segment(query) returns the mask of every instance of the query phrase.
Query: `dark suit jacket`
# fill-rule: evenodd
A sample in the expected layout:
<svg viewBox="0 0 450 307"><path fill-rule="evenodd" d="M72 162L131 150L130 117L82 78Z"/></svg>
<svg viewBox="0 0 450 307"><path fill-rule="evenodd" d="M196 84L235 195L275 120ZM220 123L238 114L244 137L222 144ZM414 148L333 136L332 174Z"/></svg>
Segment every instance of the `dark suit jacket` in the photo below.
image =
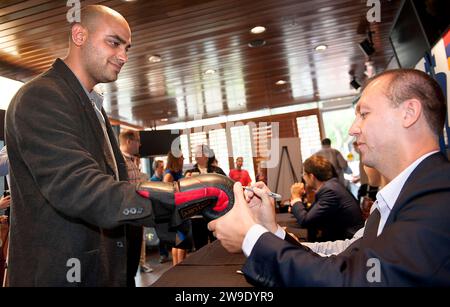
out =
<svg viewBox="0 0 450 307"><path fill-rule="evenodd" d="M114 178L113 161L99 121L89 99L73 73L59 58L51 69L23 86L12 100L6 115L6 139L10 164L12 205L9 269L9 282L11 286L126 286L127 265L125 223L153 226L154 212L150 202L136 194L134 186L126 182L127 176L126 166L106 115L103 111L110 140L118 168L120 182ZM80 282L68 282L77 278L78 268L80 272Z"/></svg>
<svg viewBox="0 0 450 307"><path fill-rule="evenodd" d="M315 196L315 201L309 211L306 210L304 205L300 202L293 205L292 212L296 218L301 227L308 228L308 239L315 241L331 241L352 238L356 231L363 227L364 223L359 205L354 197L339 182L337 178L333 178L323 183ZM312 239L309 235L320 229L322 233L321 237Z"/></svg>
<svg viewBox="0 0 450 307"><path fill-rule="evenodd" d="M243 271L253 283L269 286L450 286L450 164L442 154L438 153L427 158L419 164L407 180L392 210L381 234L372 240L364 237L356 241L341 254L330 257L321 257L305 248L296 248L291 244L269 233L262 235L256 243L249 258L244 266ZM376 261L380 261L379 282L369 282L367 276L376 277Z"/></svg>

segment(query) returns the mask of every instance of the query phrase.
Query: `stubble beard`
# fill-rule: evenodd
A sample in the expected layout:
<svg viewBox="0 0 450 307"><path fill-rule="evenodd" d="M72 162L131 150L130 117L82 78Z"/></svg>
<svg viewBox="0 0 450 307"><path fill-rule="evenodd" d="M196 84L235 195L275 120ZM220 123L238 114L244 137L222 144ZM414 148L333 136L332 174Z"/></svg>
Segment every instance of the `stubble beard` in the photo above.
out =
<svg viewBox="0 0 450 307"><path fill-rule="evenodd" d="M118 73L112 70L109 63L107 57L106 59L99 53L97 48L93 47L91 43L89 42L86 47L83 51L83 56L86 60L86 71L88 72L89 76L96 84L101 83L107 83L111 82L116 81L118 77Z"/></svg>

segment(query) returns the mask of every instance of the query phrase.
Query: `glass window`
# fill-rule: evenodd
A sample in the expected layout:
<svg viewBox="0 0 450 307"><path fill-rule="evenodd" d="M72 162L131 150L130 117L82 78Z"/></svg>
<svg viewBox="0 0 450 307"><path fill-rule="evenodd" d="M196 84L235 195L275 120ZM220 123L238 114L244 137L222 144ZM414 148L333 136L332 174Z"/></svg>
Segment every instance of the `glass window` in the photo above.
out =
<svg viewBox="0 0 450 307"><path fill-rule="evenodd" d="M226 129L218 129L209 131L209 144L210 148L214 151L216 158L218 162L218 166L226 173L224 174L229 174L229 167L228 150L226 133Z"/></svg>
<svg viewBox="0 0 450 307"><path fill-rule="evenodd" d="M317 115L309 115L311 116L297 117L297 125L298 133L300 138L302 159L304 161L316 152L321 149L321 145L320 130Z"/></svg>

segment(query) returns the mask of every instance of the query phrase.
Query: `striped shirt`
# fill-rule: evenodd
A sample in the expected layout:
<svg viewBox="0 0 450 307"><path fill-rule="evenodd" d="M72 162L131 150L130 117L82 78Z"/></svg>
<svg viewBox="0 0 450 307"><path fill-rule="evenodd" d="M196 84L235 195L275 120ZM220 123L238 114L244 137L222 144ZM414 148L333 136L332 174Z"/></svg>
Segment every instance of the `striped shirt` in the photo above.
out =
<svg viewBox="0 0 450 307"><path fill-rule="evenodd" d="M134 161L135 157L132 156L126 153L122 152L122 154L126 163L128 175L128 182L135 184L141 182L140 171Z"/></svg>

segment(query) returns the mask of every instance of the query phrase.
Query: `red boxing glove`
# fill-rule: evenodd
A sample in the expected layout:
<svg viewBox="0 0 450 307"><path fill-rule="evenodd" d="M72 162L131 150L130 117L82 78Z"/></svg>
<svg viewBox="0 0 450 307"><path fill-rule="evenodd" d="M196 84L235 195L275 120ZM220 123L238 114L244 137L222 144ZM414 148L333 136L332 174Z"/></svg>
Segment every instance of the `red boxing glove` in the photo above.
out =
<svg viewBox="0 0 450 307"><path fill-rule="evenodd" d="M201 214L206 218L210 220L215 219L223 215L231 209L234 203L234 196L233 189L234 181L228 177L218 174L212 173L210 174L203 174L196 176L184 178L176 182L169 183L155 182L145 182L138 185L137 192L142 196L150 199L152 202L156 220L161 220L165 218L171 218L173 227L179 224L184 220L195 215Z"/></svg>

